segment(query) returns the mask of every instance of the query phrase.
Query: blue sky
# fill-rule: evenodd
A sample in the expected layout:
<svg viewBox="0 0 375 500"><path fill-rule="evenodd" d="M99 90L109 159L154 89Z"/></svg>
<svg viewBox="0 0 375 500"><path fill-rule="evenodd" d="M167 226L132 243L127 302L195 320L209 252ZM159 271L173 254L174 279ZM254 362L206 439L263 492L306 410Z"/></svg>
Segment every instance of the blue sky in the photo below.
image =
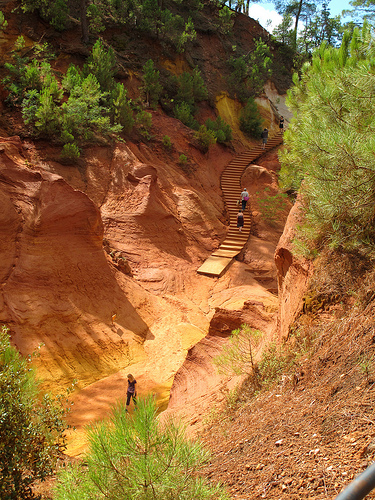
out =
<svg viewBox="0 0 375 500"><path fill-rule="evenodd" d="M255 19L265 28L269 31L272 31L273 28L280 23L281 17L275 10L273 4L270 2L265 2L263 3L258 3L250 4L249 12L249 16ZM350 8L349 0L331 0L328 4L332 16L340 14L342 10ZM267 27L267 21L270 19L272 22L271 27Z"/></svg>

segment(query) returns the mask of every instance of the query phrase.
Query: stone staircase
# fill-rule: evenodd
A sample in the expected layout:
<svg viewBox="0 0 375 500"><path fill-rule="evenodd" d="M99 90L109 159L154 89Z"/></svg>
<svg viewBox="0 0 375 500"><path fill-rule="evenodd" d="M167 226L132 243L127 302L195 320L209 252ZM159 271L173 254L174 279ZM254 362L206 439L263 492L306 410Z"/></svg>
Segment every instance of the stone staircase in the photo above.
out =
<svg viewBox="0 0 375 500"><path fill-rule="evenodd" d="M216 251L214 251L199 268L197 271L200 274L219 277L226 269L234 257L240 253L250 235L251 225L250 211L248 206L244 213L244 226L241 233L237 227L237 221L238 207L237 202L240 198L240 194L242 190L241 180L243 173L247 166L267 151L272 149L281 144L284 139L281 132L268 140L266 148L262 149L260 145L235 157L228 165L221 175L221 188L223 192L225 203L230 219L230 223L229 230L225 239Z"/></svg>

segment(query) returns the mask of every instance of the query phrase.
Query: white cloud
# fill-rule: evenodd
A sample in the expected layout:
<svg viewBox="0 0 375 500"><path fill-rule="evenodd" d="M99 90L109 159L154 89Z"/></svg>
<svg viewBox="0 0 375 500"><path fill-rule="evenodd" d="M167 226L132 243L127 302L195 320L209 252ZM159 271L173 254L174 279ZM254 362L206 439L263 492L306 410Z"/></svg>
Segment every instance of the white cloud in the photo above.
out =
<svg viewBox="0 0 375 500"><path fill-rule="evenodd" d="M269 10L258 4L250 4L248 16L258 21L261 26L265 28L268 32L272 33L275 27L280 24L282 20L282 16L278 14L275 10ZM271 23L268 27L267 24L270 19Z"/></svg>

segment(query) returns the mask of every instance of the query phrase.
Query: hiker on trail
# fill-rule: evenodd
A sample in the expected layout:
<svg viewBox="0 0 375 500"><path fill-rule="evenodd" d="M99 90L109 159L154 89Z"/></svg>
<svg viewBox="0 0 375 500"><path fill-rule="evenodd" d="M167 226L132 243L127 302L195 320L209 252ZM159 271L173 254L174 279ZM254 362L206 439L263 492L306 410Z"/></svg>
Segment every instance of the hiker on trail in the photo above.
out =
<svg viewBox="0 0 375 500"><path fill-rule="evenodd" d="M241 210L239 210L239 212L237 216L237 226L240 232L241 232L244 225L244 218L243 211Z"/></svg>
<svg viewBox="0 0 375 500"><path fill-rule="evenodd" d="M243 212L246 208L247 201L249 200L249 193L248 193L246 188L243 188L243 191L241 193L241 200L242 206L242 210Z"/></svg>
<svg viewBox="0 0 375 500"><path fill-rule="evenodd" d="M132 374L128 374L127 377L128 381L127 394L126 407L126 411L128 411L129 403L130 405L130 400L133 399L134 406L136 407L137 403L136 398L137 395L135 386L137 382Z"/></svg>
<svg viewBox="0 0 375 500"><path fill-rule="evenodd" d="M280 116L279 125L280 132L283 133L284 129L284 117L282 116Z"/></svg>
<svg viewBox="0 0 375 500"><path fill-rule="evenodd" d="M265 127L261 134L262 142L262 149L265 149L268 139L268 129L266 128Z"/></svg>

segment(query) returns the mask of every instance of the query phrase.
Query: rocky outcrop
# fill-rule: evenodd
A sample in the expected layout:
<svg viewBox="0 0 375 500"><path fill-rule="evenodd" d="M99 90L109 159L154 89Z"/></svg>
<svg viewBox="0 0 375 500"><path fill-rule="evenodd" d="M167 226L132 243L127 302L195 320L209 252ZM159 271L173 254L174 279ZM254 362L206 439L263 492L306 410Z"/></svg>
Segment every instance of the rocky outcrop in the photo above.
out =
<svg viewBox="0 0 375 500"><path fill-rule="evenodd" d="M301 311L303 306L303 297L306 291L309 277L311 272L311 262L300 256L296 256L292 244L296 234L296 227L301 222L302 216L302 206L298 198L288 217L283 234L277 246L275 253L275 262L277 270L279 303L278 322L278 331L281 338L288 338L290 327Z"/></svg>
<svg viewBox="0 0 375 500"><path fill-rule="evenodd" d="M275 316L274 311L269 311L262 300L247 300L241 309L235 310L216 308L210 323L208 335L190 349L184 363L175 376L170 394L168 409L165 413L164 418L171 414L180 416L192 426L201 419L200 415L208 412L225 399L227 392L235 387L241 378L220 374L212 360L221 353L223 346L225 346L232 331L238 329L245 323L252 328L262 330L265 340L273 329Z"/></svg>
<svg viewBox="0 0 375 500"><path fill-rule="evenodd" d="M0 247L0 276L1 282L0 321L10 326L13 340L22 353L29 353L43 343L40 349L41 359L39 375L44 378L68 381L77 377L83 384L93 380L100 373L110 373L115 366L126 365L129 360L129 342L140 344L147 335L148 327L117 282L102 248L103 226L99 210L86 194L69 186L60 176L41 170L31 170L22 155L22 147L18 137L1 140L0 151L0 192L1 206L0 217L2 232ZM116 314L116 327L111 318Z"/></svg>

